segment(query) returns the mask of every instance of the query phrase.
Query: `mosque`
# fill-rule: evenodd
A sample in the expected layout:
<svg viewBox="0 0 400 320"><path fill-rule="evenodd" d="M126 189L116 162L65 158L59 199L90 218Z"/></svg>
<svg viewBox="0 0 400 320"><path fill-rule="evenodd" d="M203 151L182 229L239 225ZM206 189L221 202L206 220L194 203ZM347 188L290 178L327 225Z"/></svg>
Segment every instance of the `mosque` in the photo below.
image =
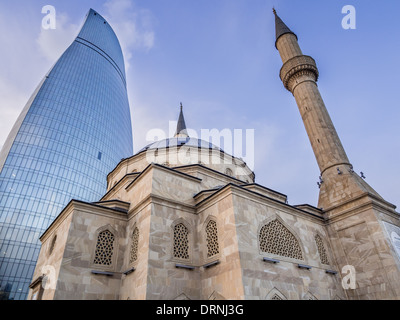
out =
<svg viewBox="0 0 400 320"><path fill-rule="evenodd" d="M61 300L65 299L82 300L102 299L107 300L224 300L341 300L400 299L400 219L394 205L386 201L354 171L332 122L317 86L319 71L313 58L302 53L296 36L274 11L276 28L276 47L284 63L279 74L283 85L295 98L321 173L318 205L288 205L286 195L256 183L254 173L243 160L230 155L209 142L189 137L181 107L176 133L173 137L150 144L132 156L121 161L107 176L108 188L102 198L93 203L71 200L41 237L42 246L31 285L28 299Z"/></svg>

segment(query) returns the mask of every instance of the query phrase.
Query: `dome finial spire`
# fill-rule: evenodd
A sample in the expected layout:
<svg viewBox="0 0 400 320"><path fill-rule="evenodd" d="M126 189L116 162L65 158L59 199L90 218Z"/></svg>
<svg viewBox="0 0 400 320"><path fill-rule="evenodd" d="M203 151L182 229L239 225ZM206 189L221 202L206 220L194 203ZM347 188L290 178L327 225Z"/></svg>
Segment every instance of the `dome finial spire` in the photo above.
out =
<svg viewBox="0 0 400 320"><path fill-rule="evenodd" d="M175 138L188 137L189 137L187 131L183 113L183 106L181 101L180 103L180 112L178 120L176 132L174 136Z"/></svg>

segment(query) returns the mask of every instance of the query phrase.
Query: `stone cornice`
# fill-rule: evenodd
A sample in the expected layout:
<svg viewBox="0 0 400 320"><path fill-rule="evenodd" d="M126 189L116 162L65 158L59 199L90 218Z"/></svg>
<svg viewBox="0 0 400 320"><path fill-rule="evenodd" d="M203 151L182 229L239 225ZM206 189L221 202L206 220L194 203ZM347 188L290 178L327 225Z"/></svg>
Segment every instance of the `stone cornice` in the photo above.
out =
<svg viewBox="0 0 400 320"><path fill-rule="evenodd" d="M230 184L229 184L224 187L216 191L202 200L196 204L197 212L197 214L199 214L216 203L231 195L232 193L231 189L228 186L232 185Z"/></svg>
<svg viewBox="0 0 400 320"><path fill-rule="evenodd" d="M138 203L132 208L129 210L128 215L128 220L135 216L144 209L150 204L151 204L151 197L149 193L147 196Z"/></svg>
<svg viewBox="0 0 400 320"><path fill-rule="evenodd" d="M250 197L241 192L236 192L240 189L234 189L233 194L240 197L247 198L252 198L251 200L258 203L272 207L275 209L280 210L286 213L310 220L314 222L325 224L325 218L321 215L315 214L285 203L275 199L254 192ZM292 212L287 212L288 209Z"/></svg>
<svg viewBox="0 0 400 320"><path fill-rule="evenodd" d="M135 177L136 176L140 174L142 172L136 172L134 173L129 173L125 175L113 186L102 196L101 200L105 198L114 191L115 191L117 187L126 180L130 180L128 179L130 178L134 179Z"/></svg>
<svg viewBox="0 0 400 320"><path fill-rule="evenodd" d="M191 180L195 182L199 182L203 181L201 179L187 174L173 169L168 167L163 166L159 164L153 163L151 163L131 182L124 188L128 191L137 181L138 181L150 171L150 170L155 168L160 169L166 171L170 173L174 173L181 176Z"/></svg>
<svg viewBox="0 0 400 320"><path fill-rule="evenodd" d="M275 206L276 205L285 207L290 209L294 212L300 213L304 217L312 218L315 222L315 218L320 221L325 221L324 217L311 213L295 207L283 202L253 191L231 183L218 190L206 198L199 202L199 203L195 205L199 208L206 205L215 198L223 193L228 192L235 193L235 195L246 195L246 198L252 198L253 201L257 201L260 203L265 203L267 200L267 204Z"/></svg>
<svg viewBox="0 0 400 320"><path fill-rule="evenodd" d="M71 200L67 205L59 214L47 228L42 234L39 238L39 240L43 243L48 237L52 232L52 230L57 229L60 224L73 212L73 201L75 200Z"/></svg>
<svg viewBox="0 0 400 320"><path fill-rule="evenodd" d="M396 219L400 219L400 215L393 209L396 207L389 203L384 200L380 199L374 195L366 192L355 198L356 199L349 200L339 205L324 211L327 216L327 223L329 224L338 222L351 216L356 215L364 211L367 207L378 210L382 213L386 214ZM350 207L349 204L353 204ZM349 209L345 208L349 206Z"/></svg>
<svg viewBox="0 0 400 320"><path fill-rule="evenodd" d="M111 175L112 176L115 172L116 172L120 170L124 165L128 165L130 163L126 163L136 158L138 158L138 162L139 161L143 158L144 158L145 154L143 153L139 153L127 158L121 159L121 161L117 164L113 170L109 172L107 176L107 181Z"/></svg>
<svg viewBox="0 0 400 320"><path fill-rule="evenodd" d="M128 212L130 205L130 204L131 203L116 199L112 199L110 200L106 200L92 203L94 204L105 207L112 208L116 210L119 210L123 212Z"/></svg>
<svg viewBox="0 0 400 320"><path fill-rule="evenodd" d="M97 204L84 202L76 200L73 200L73 205L75 210L87 213L111 217L114 219L126 220L127 218L127 213L128 212L117 209L111 208Z"/></svg>
<svg viewBox="0 0 400 320"><path fill-rule="evenodd" d="M170 207L171 208L177 209L178 206L180 209L190 213L196 214L196 206L192 205L179 201L163 197L159 195L151 193L148 194L148 195L132 208L130 209L128 213L129 219L137 214L150 204L158 204Z"/></svg>
<svg viewBox="0 0 400 320"><path fill-rule="evenodd" d="M71 200L65 208L61 212L53 221L50 225L38 239L43 242L46 239L53 229L55 229L71 214L77 210L94 214L98 214L114 218L126 220L127 216L127 213L120 210L106 207L97 204L84 202L79 200Z"/></svg>
<svg viewBox="0 0 400 320"><path fill-rule="evenodd" d="M197 207L195 205L191 205L183 202L166 198L156 194L150 194L151 203L158 204L176 209L178 208L191 213L196 214Z"/></svg>
<svg viewBox="0 0 400 320"><path fill-rule="evenodd" d="M227 179L233 183L247 184L245 183L248 183L244 181L239 179L225 174L213 169L204 166L199 164L194 164L196 165L189 165L185 166L175 167L173 169L180 172L185 172L185 171L189 172L191 170L198 169L198 172L208 177L216 179L221 179L226 181Z"/></svg>
<svg viewBox="0 0 400 320"><path fill-rule="evenodd" d="M42 281L44 277L44 275L40 275L42 276L39 276L32 282L31 283L29 286L29 288L33 289L36 285L41 284Z"/></svg>

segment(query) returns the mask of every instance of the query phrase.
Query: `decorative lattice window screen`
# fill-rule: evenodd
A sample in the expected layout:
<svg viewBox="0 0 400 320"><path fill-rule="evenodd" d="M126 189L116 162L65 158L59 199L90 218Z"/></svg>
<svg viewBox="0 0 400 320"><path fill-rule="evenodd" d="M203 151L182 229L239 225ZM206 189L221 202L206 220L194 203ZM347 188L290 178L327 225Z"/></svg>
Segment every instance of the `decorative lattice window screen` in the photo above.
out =
<svg viewBox="0 0 400 320"><path fill-rule="evenodd" d="M315 239L318 251L320 258L321 263L328 265L329 265L329 262L327 252L326 252L324 244L322 238L317 234L315 237Z"/></svg>
<svg viewBox="0 0 400 320"><path fill-rule="evenodd" d="M272 300L283 300L278 294L274 294L271 299Z"/></svg>
<svg viewBox="0 0 400 320"><path fill-rule="evenodd" d="M303 257L300 245L294 235L279 221L275 219L262 227L259 234L259 243L261 252L264 252L286 257L303 260Z"/></svg>
<svg viewBox="0 0 400 320"><path fill-rule="evenodd" d="M106 230L99 233L97 241L94 260L94 264L96 264L108 266L112 265L112 259L114 246L114 242L115 238L113 234L110 231Z"/></svg>
<svg viewBox="0 0 400 320"><path fill-rule="evenodd" d="M130 258L129 263L132 263L136 261L138 257L138 251L139 233L139 229L136 227L133 232L132 236L132 240L130 252Z"/></svg>
<svg viewBox="0 0 400 320"><path fill-rule="evenodd" d="M184 259L189 259L189 233L187 227L182 223L180 223L174 226L174 241L173 254L175 258Z"/></svg>
<svg viewBox="0 0 400 320"><path fill-rule="evenodd" d="M207 251L207 256L208 258L214 256L219 253L218 234L216 221L210 220L207 225L206 227L206 231Z"/></svg>

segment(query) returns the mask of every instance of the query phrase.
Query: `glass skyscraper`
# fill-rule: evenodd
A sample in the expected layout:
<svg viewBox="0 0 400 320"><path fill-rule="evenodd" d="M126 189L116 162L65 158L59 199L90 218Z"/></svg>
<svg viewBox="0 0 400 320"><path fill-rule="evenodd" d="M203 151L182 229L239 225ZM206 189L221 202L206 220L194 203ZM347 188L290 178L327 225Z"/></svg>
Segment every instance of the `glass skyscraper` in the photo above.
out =
<svg viewBox="0 0 400 320"><path fill-rule="evenodd" d="M72 198L86 201L97 201L106 192L106 176L122 159L131 156L133 152L131 120L126 87L125 69L123 55L118 39L108 22L91 8L77 37L43 79L27 103L9 135L0 153L0 299L25 299L27 294L40 248L39 237Z"/></svg>

